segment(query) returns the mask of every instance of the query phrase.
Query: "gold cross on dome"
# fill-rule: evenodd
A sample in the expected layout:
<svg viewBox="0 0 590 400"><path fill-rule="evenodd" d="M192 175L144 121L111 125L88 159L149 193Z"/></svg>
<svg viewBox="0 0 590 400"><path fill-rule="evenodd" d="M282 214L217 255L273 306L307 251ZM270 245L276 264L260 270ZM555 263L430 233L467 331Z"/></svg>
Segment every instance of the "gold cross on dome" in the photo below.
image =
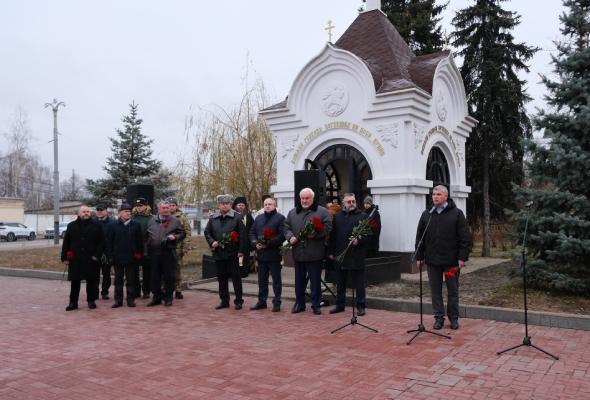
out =
<svg viewBox="0 0 590 400"><path fill-rule="evenodd" d="M336 28L335 27L332 23L332 21L330 20L328 21L328 25L325 29L327 32L328 30L328 40L331 44L332 40L332 29Z"/></svg>

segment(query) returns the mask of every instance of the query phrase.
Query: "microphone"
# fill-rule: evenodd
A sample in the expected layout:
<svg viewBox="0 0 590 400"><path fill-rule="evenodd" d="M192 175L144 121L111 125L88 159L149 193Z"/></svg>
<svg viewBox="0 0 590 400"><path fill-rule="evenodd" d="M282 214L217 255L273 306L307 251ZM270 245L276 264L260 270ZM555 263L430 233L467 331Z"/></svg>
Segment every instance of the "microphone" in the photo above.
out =
<svg viewBox="0 0 590 400"><path fill-rule="evenodd" d="M429 214L431 214L435 211L436 207L437 206L434 206L430 209Z"/></svg>
<svg viewBox="0 0 590 400"><path fill-rule="evenodd" d="M525 207L530 208L534 203L534 201L530 201L526 203L525 202Z"/></svg>

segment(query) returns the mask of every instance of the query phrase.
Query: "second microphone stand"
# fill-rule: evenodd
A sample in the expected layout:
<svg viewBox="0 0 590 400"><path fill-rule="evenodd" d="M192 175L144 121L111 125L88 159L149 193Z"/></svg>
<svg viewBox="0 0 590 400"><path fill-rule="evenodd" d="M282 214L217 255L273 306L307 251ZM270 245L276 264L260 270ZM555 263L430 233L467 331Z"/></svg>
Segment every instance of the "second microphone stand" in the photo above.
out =
<svg viewBox="0 0 590 400"><path fill-rule="evenodd" d="M420 321L417 328L418 329L408 330L407 333L411 333L416 332L414 336L407 342L407 346L420 334L424 332L449 339L451 339L450 336L431 331L426 329L423 322L423 288L422 271L422 267L423 263L421 263L419 269L420 269L419 274L419 282L420 312ZM411 261L411 265L413 265L416 259L417 254L421 247L423 243L424 238L429 226L432 216L433 209L431 210L427 224L423 232L419 242L413 255Z"/></svg>

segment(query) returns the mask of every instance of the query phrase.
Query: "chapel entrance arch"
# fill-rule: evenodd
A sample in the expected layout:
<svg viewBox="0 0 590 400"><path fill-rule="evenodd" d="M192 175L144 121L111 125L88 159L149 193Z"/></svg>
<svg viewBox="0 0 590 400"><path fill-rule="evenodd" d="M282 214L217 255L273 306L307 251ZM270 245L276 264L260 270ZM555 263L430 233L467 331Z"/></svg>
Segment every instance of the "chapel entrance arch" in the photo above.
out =
<svg viewBox="0 0 590 400"><path fill-rule="evenodd" d="M335 199L340 200L344 193L350 192L355 194L358 202L362 202L365 196L369 195L370 191L367 187L367 181L372 179L372 173L369 164L363 154L354 147L346 144L336 144L328 147L319 153L313 160L307 159L305 161L304 169L308 170L313 169L322 170L326 176L326 199L327 203L331 203Z"/></svg>
<svg viewBox="0 0 590 400"><path fill-rule="evenodd" d="M442 150L438 146L433 146L429 153L426 166L426 179L433 181L433 188L439 185L445 185L450 194L450 187L451 183L448 162ZM430 209L433 205L431 196L432 192L432 188L431 188L426 198L426 208Z"/></svg>

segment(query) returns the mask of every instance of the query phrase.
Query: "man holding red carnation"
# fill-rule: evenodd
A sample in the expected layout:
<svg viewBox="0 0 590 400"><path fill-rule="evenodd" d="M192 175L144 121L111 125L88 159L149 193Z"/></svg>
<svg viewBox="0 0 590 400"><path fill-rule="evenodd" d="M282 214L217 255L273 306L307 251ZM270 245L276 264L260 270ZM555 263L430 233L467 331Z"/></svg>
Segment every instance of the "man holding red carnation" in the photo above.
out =
<svg viewBox="0 0 590 400"><path fill-rule="evenodd" d="M419 268L426 264L431 292L432 304L435 320L433 328L438 330L443 328L445 311L442 293L443 275L445 279L448 294L447 305L447 315L450 320L450 329L458 329L459 307L459 298L458 291L460 270L468 259L471 243L471 238L464 214L448 196L448 191L445 186L440 185L433 188L432 197L434 206L429 210L424 210L419 222L416 237L416 247L426 230L422 245L417 250L416 260Z"/></svg>
<svg viewBox="0 0 590 400"><path fill-rule="evenodd" d="M282 287L281 272L281 262L282 258L280 247L285 239L284 232L284 223L285 217L276 211L276 199L269 197L264 200L263 208L264 212L256 217L249 232L249 237L251 245L256 249L258 265L258 283L259 287L258 298L258 302L249 309L254 310L266 309L267 305L269 278L269 272L272 277L273 289L274 296L272 302L272 312L280 312Z"/></svg>
<svg viewBox="0 0 590 400"><path fill-rule="evenodd" d="M231 277L235 294L234 306L236 310L241 309L243 304L242 291L242 284L239 266L239 257L241 257L249 250L248 243L247 233L240 214L231 209L232 199L230 195L217 195L218 211L211 216L204 231L204 235L208 243L212 250L212 254L216 264L217 276L219 288L220 303L215 309L229 308L229 295L228 278Z"/></svg>
<svg viewBox="0 0 590 400"><path fill-rule="evenodd" d="M291 312L298 313L305 310L305 291L307 282L306 275L310 277L312 310L315 315L321 314L320 306L321 290L321 270L326 251L325 241L331 230L331 220L327 209L314 202L315 195L312 189L304 188L299 192L300 204L290 211L285 220L285 236L292 248L295 271L295 284L296 300Z"/></svg>

